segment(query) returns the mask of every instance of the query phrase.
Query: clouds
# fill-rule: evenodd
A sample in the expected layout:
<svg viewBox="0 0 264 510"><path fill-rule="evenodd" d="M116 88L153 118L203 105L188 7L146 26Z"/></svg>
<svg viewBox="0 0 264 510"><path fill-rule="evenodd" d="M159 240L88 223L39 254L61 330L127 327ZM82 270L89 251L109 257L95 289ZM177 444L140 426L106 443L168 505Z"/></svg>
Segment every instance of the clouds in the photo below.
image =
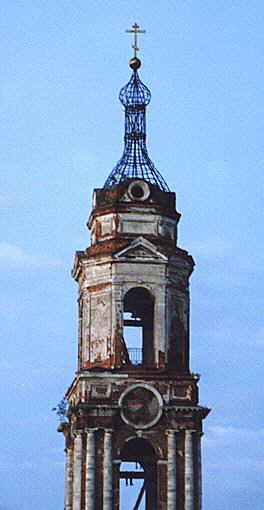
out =
<svg viewBox="0 0 264 510"><path fill-rule="evenodd" d="M240 484L246 476L253 479L257 476L263 476L264 470L264 454L262 445L264 440L264 429L237 428L232 426L214 426L208 428L206 437L204 440L204 446L207 451L207 457L210 469L214 470L219 469L226 473L226 478L228 479L227 473L241 473Z"/></svg>
<svg viewBox="0 0 264 510"><path fill-rule="evenodd" d="M230 250L230 243L222 238L217 238L216 238L195 240L188 243L188 251L194 254L195 258L200 257L206 260L212 261L215 257L222 260L228 257Z"/></svg>
<svg viewBox="0 0 264 510"><path fill-rule="evenodd" d="M20 271L22 270L47 269L54 268L58 267L62 265L62 261L58 259L54 259L42 254L32 254L28 253L17 245L12 244L5 242L0 242L0 271L7 271L11 269Z"/></svg>
<svg viewBox="0 0 264 510"><path fill-rule="evenodd" d="M249 509L254 508L260 509L264 498L263 478L264 468L263 442L264 438L264 428L236 427L229 425L216 425L208 428L203 440L204 466L204 479L207 489L207 497L205 508L220 510L225 507L237 510L241 508Z"/></svg>
<svg viewBox="0 0 264 510"><path fill-rule="evenodd" d="M254 429L239 427L235 427L230 425L226 426L214 425L216 426L209 427L207 431L207 435L204 441L207 448L212 449L216 448L219 452L223 448L229 448L235 444L246 445L251 444L251 451L255 445L259 444L258 443L262 444L264 440L264 428L260 429Z"/></svg>

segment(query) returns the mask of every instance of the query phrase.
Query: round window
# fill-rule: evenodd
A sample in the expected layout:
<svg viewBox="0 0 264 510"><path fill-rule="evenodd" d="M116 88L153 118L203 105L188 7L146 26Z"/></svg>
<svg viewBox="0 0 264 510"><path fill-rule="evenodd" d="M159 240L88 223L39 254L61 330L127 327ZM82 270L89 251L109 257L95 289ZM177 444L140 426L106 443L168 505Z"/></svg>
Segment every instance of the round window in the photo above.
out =
<svg viewBox="0 0 264 510"><path fill-rule="evenodd" d="M143 186L138 185L134 185L131 190L131 195L132 193L133 197L138 198L142 198L144 195L144 191L142 187Z"/></svg>
<svg viewBox="0 0 264 510"><path fill-rule="evenodd" d="M132 200L140 201L144 201L148 198L150 194L150 190L148 185L145 181L137 180L138 181L134 181L129 185L128 190L129 195Z"/></svg>

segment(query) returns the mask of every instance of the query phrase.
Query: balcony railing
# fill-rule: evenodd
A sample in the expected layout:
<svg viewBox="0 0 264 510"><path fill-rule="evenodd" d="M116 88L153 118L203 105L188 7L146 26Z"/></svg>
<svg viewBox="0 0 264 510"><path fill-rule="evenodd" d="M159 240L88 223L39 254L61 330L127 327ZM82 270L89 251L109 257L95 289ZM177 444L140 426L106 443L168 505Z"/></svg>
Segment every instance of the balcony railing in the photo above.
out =
<svg viewBox="0 0 264 510"><path fill-rule="evenodd" d="M139 365L142 364L142 349L140 348L128 348L128 351L130 362L135 365Z"/></svg>

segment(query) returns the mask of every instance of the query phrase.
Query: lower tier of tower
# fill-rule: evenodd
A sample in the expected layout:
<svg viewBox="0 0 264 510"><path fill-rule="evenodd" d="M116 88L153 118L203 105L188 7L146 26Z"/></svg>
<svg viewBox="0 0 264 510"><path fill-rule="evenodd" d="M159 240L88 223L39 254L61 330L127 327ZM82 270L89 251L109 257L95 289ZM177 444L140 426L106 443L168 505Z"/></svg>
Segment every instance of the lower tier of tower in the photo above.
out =
<svg viewBox="0 0 264 510"><path fill-rule="evenodd" d="M120 480L126 478L130 482L140 476L143 482L145 493L146 510L200 510L202 493L201 478L201 434L194 430L187 429L183 431L173 430L165 430L162 437L152 437L146 432L142 434L138 432L125 438L121 433L106 429L86 429L75 434L66 449L65 510L120 510ZM122 471L122 462L141 463L144 468L144 472ZM138 496L135 492L135 502Z"/></svg>
<svg viewBox="0 0 264 510"><path fill-rule="evenodd" d="M197 377L191 374L174 378L151 374L144 378L121 374L110 374L100 373L79 374L73 383L67 395L70 404L66 419L58 428L65 434L66 469L65 510L139 510L144 497L145 510L201 510L201 452L202 420L209 413L208 409L197 405ZM124 478L129 485L135 480L141 480L141 488L132 506L120 506L120 491L121 483ZM140 471L130 467L124 470L124 465L139 465Z"/></svg>

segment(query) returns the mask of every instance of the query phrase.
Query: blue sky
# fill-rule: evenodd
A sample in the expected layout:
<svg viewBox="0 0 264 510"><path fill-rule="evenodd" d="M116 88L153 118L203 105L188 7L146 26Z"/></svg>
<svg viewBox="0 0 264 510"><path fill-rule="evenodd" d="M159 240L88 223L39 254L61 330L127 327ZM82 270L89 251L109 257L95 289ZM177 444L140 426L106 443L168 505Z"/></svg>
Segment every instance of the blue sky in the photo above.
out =
<svg viewBox="0 0 264 510"><path fill-rule="evenodd" d="M63 507L64 459L62 437L56 433L56 417L50 410L62 397L73 377L76 366L77 326L77 288L70 275L74 252L89 245L89 235L85 225L89 213L93 188L101 186L122 153L123 113L117 97L119 90L129 79L130 37L123 31L136 21L148 31L140 40L141 78L153 92L147 120L149 154L177 197L178 210L182 213L178 243L193 255L197 264L192 279L192 370L201 374L200 401L214 409L206 421L203 441L204 477L204 510L262 510L264 497L263 414L262 364L264 345L262 302L263 159L264 7L262 1L210 0L177 1L77 0L2 0L0 7L1 56L0 63L1 152L0 215L1 228L0 251L2 349L0 362L1 392L1 435L0 458L1 493L0 510L56 510Z"/></svg>

